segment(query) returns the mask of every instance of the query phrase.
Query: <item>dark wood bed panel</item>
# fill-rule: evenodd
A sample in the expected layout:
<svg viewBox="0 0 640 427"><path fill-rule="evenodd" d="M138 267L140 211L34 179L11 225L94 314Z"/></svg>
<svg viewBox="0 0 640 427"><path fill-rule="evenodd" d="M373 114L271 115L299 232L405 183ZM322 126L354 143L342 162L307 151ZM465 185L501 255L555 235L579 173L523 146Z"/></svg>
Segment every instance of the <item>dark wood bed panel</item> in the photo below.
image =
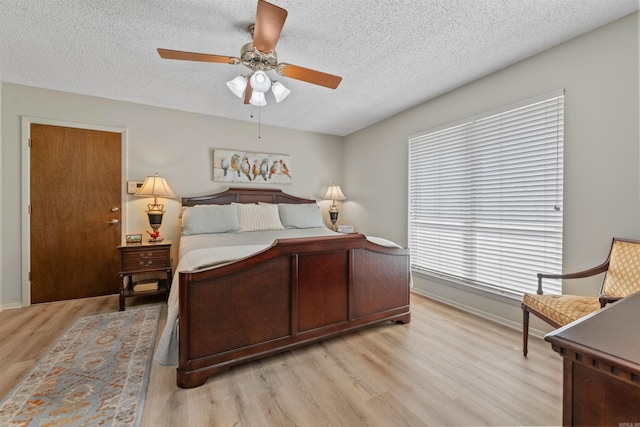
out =
<svg viewBox="0 0 640 427"><path fill-rule="evenodd" d="M352 234L335 237L320 237L304 239L281 239L259 254L216 268L194 272L180 272L179 319L179 365L177 371L177 384L183 388L198 387L213 375L232 366L354 331L375 324L388 321L410 323L409 290L409 255L406 249L384 247L370 243L364 235ZM291 196L274 189L231 189L218 194L182 199L184 205L269 202L274 203L312 203L316 201Z"/></svg>
<svg viewBox="0 0 640 427"><path fill-rule="evenodd" d="M182 198L182 206L189 206L214 204L246 203L244 204L255 203L298 203L314 203L317 201L310 199L305 199L287 194L278 189L244 188L229 188L228 190L218 193L210 195Z"/></svg>

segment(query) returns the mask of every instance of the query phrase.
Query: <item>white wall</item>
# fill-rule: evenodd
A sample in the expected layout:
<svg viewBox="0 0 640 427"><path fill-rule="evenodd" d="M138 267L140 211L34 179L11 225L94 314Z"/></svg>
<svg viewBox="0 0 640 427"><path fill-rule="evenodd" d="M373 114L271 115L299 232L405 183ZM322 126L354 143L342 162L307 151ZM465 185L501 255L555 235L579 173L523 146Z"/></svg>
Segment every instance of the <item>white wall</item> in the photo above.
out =
<svg viewBox="0 0 640 427"><path fill-rule="evenodd" d="M2 131L3 127L2 122L2 95L3 83L0 81L0 164L2 164L2 151L1 147L4 145L2 135L3 135ZM4 306L3 302L2 287L3 262L2 251L2 244L0 244L0 312ZM0 225L2 225L2 220L3 204L2 197L3 193L2 188L2 175L0 172ZM0 242L4 241L4 232L3 234L4 227L0 227Z"/></svg>
<svg viewBox="0 0 640 427"><path fill-rule="evenodd" d="M408 135L488 111L558 89L565 88L565 177L563 270L569 272L593 266L605 260L612 237L640 238L639 61L638 14L636 13L439 97L346 137L344 152L344 188L351 199L344 204L347 215L361 231L386 237L407 244L407 183ZM521 312L518 301L497 300L417 277L414 282L416 290L490 317L501 316L514 326L520 325ZM582 290L566 282L564 291L568 293L598 293L598 280L587 282L587 289Z"/></svg>
<svg viewBox="0 0 640 427"><path fill-rule="evenodd" d="M156 172L165 177L178 198L171 200L162 199L166 210L161 231L165 237L178 243L179 229L178 214L180 202L178 197L209 194L226 189L230 185L212 181L212 148L225 148L292 155L294 179L293 185L274 186L299 197L321 199L331 182L342 180L342 137L265 126L261 127L261 138L258 140L258 124L98 98L4 83L1 91L2 109L1 114L2 162L0 199L2 228L1 261L3 268L0 277L1 300L5 307L19 305L21 300L21 244L20 223L21 210L29 202L21 199L21 131L20 124L21 116L76 122L87 124L125 128L127 136L126 169L127 180L140 181ZM150 229L145 211L149 199L128 195L124 206L126 220L122 233L142 233ZM321 206L325 212L330 202L321 201ZM177 256L177 243L173 249L174 263Z"/></svg>

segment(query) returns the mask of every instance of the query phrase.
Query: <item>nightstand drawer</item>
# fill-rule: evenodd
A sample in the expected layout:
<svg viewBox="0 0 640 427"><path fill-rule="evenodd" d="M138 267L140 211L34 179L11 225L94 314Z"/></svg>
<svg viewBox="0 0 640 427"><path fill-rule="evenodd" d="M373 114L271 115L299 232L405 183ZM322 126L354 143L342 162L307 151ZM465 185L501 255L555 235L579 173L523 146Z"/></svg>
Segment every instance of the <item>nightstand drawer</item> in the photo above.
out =
<svg viewBox="0 0 640 427"><path fill-rule="evenodd" d="M121 258L121 271L125 272L132 271L155 270L170 267L170 249L168 248L137 248L133 250L124 251Z"/></svg>

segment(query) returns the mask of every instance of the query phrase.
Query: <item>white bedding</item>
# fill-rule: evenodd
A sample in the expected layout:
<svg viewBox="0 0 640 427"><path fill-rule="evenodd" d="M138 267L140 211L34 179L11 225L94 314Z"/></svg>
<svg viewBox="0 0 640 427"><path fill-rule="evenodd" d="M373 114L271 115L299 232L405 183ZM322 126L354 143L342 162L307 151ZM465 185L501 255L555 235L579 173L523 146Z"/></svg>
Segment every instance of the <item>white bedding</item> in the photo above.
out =
<svg viewBox="0 0 640 427"><path fill-rule="evenodd" d="M176 365L178 361L178 316L179 272L190 271L219 266L232 261L250 256L267 249L277 239L288 238L334 236L343 236L324 227L321 228L291 229L272 231L261 231L238 233L201 234L181 237L179 248L179 262L173 278L168 304L168 310L167 321L154 355L154 360L163 365ZM382 238L367 237L368 240L381 246L400 247L394 243Z"/></svg>

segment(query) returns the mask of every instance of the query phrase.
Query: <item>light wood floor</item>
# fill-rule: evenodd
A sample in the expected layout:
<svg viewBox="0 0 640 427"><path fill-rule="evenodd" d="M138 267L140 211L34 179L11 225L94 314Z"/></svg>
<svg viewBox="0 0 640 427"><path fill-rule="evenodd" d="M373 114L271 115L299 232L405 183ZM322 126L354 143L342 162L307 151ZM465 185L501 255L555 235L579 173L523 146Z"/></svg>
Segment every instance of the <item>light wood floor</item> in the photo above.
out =
<svg viewBox="0 0 640 427"><path fill-rule="evenodd" d="M175 368L153 364L145 403L142 426L400 426L561 425L562 360L543 340L531 338L528 359L521 356L521 333L417 295L412 295L412 323L405 325L388 323L359 332L234 368L209 380L203 387L187 390L178 389L175 383ZM0 399L4 398L75 319L82 316L119 310L117 295L33 306L28 308L0 312ZM159 327L161 331L166 319L166 307Z"/></svg>

